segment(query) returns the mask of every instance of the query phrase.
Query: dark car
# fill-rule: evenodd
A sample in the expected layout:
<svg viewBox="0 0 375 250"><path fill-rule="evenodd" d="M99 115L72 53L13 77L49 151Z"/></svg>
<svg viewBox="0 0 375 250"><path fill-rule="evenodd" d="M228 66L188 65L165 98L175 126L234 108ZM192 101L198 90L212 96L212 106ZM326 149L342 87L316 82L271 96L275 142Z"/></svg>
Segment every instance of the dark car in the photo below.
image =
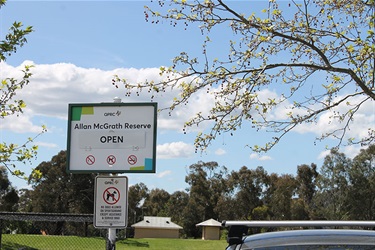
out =
<svg viewBox="0 0 375 250"><path fill-rule="evenodd" d="M303 250L308 249L375 249L375 231L371 230L364 230L363 228L375 229L375 221L224 221L222 226L229 227L228 244L227 250L245 250L254 249L258 250L262 249L283 250L289 249L294 250L299 249ZM261 233L250 235L246 235L249 227L269 228L320 228L318 229L302 229L281 231ZM344 229L326 229L328 228L346 228ZM351 227L356 229L347 229Z"/></svg>

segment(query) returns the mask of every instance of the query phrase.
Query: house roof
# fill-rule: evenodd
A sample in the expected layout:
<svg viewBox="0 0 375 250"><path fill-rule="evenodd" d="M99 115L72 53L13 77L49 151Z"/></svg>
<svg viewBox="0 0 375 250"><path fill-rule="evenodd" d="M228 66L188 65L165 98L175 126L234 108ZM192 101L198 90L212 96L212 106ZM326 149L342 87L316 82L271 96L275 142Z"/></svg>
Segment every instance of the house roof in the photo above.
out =
<svg viewBox="0 0 375 250"><path fill-rule="evenodd" d="M144 216L144 217L143 221L141 221L132 225L132 227L137 228L145 228L172 229L183 229L182 227L172 222L170 217L160 217Z"/></svg>
<svg viewBox="0 0 375 250"><path fill-rule="evenodd" d="M195 225L197 226L208 226L221 227L222 225L221 223L213 219L208 219L210 220L207 220L198 224Z"/></svg>

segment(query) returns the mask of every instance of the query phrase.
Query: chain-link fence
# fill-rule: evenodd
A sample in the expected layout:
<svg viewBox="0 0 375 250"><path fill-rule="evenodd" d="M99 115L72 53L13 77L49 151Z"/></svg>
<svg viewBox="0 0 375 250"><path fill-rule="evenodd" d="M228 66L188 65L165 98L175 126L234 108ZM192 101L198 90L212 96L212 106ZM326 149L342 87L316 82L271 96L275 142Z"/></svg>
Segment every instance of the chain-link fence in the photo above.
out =
<svg viewBox="0 0 375 250"><path fill-rule="evenodd" d="M22 213L0 212L0 249L5 250L16 249L20 250L53 249L106 249L107 230L103 229L97 229L93 227L93 214L68 214L34 213ZM127 238L125 234L126 230L118 230L117 235L117 239L122 239Z"/></svg>

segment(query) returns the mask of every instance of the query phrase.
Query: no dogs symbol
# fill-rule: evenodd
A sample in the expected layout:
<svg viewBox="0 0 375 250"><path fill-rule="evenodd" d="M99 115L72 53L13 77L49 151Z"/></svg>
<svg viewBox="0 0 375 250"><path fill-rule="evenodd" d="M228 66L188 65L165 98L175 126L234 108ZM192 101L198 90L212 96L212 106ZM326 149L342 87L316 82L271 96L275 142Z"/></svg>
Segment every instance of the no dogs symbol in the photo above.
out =
<svg viewBox="0 0 375 250"><path fill-rule="evenodd" d="M103 193L103 199L107 204L112 205L116 204L120 199L120 193L118 189L114 187L108 187Z"/></svg>
<svg viewBox="0 0 375 250"><path fill-rule="evenodd" d="M110 165L114 165L116 161L116 157L112 155L109 155L107 158L107 163Z"/></svg>

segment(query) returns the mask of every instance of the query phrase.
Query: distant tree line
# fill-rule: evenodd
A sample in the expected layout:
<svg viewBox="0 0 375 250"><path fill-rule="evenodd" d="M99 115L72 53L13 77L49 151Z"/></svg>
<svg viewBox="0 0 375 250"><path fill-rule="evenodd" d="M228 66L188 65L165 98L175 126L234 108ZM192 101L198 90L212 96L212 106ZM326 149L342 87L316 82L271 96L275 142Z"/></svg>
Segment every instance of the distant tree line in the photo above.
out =
<svg viewBox="0 0 375 250"><path fill-rule="evenodd" d="M199 229L195 225L205 220L212 218L219 221L228 220L375 220L375 145L372 145L351 159L334 149L325 158L323 165L318 169L316 164L297 166L297 175L269 173L262 167L251 169L245 166L236 171L229 172L226 167L220 165L216 162L198 162L190 166L185 180L189 187L184 191L176 191L171 194L161 188L150 189L142 182L129 187L128 195L129 209L128 225L140 221L145 216L167 216L184 228L183 232L185 237L200 237ZM30 182L33 190L22 190L16 191L9 182L6 171L2 168L0 172L0 211L7 211L69 213L93 213L94 193L94 182L95 174L66 174L66 151L61 151L49 161L40 163L36 169L42 173L41 178L30 176Z"/></svg>

